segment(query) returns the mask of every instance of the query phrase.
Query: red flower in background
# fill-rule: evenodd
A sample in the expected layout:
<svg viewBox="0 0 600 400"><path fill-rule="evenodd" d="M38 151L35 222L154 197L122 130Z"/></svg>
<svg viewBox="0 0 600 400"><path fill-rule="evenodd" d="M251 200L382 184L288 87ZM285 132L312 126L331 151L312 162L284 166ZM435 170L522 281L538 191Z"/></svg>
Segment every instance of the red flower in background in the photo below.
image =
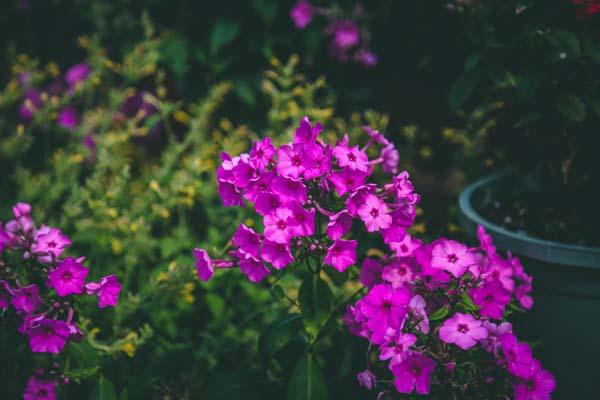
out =
<svg viewBox="0 0 600 400"><path fill-rule="evenodd" d="M581 18L585 18L592 15L600 12L600 0L572 0L574 4L578 5L577 15Z"/></svg>

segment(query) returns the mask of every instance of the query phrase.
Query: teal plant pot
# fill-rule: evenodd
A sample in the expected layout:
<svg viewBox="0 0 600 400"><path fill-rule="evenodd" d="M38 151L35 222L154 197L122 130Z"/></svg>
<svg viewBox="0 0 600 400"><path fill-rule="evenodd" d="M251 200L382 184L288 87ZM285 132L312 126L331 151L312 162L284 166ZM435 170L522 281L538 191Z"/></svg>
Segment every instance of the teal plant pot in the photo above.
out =
<svg viewBox="0 0 600 400"><path fill-rule="evenodd" d="M459 216L462 227L475 237L478 224L483 225L488 233L492 236L497 247L519 256L527 273L533 276L533 309L528 313L515 315L514 328L518 337L534 344L534 356L542 361L543 366L555 375L558 384L553 399L600 399L600 248L573 245L539 239L505 229L483 218L477 211L496 199L498 193L515 190L510 184L515 181L506 174L497 174L479 181L466 188L459 197Z"/></svg>

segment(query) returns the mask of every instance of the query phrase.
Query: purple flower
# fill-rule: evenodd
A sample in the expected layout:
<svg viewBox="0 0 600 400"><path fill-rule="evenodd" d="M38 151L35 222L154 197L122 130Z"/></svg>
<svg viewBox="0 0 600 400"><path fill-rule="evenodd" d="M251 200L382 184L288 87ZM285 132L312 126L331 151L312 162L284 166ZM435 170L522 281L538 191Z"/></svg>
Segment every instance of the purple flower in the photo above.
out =
<svg viewBox="0 0 600 400"><path fill-rule="evenodd" d="M121 289L121 285L115 275L111 274L101 279L99 283L93 282L87 283L85 287L87 295L97 294L99 301L99 308L104 308L109 306L113 307L117 305L119 296Z"/></svg>
<svg viewBox="0 0 600 400"><path fill-rule="evenodd" d="M549 372L541 368L541 363L537 360L532 360L530 367L528 378L518 381L514 388L514 392L515 400L551 400L550 394L554 391L556 384L554 376Z"/></svg>
<svg viewBox="0 0 600 400"><path fill-rule="evenodd" d="M398 165L400 158L399 151L395 148L394 144L390 143L381 150L382 170L387 173L393 174L397 174L398 170Z"/></svg>
<svg viewBox="0 0 600 400"><path fill-rule="evenodd" d="M508 322L503 322L498 325L488 321L483 321L483 325L488 331L488 337L480 341L481 346L487 351L496 355L500 346L499 337L506 333L512 333L512 324Z"/></svg>
<svg viewBox="0 0 600 400"><path fill-rule="evenodd" d="M335 240L339 239L345 235L351 228L353 219L347 210L343 210L331 216L330 215L330 220L327 226L326 231L327 235L330 239Z"/></svg>
<svg viewBox="0 0 600 400"><path fill-rule="evenodd" d="M32 284L27 286L19 288L13 291L13 296L11 302L15 309L22 311L28 314L35 312L42 303L42 300L39 294L38 288L36 284Z"/></svg>
<svg viewBox="0 0 600 400"><path fill-rule="evenodd" d="M392 242L388 244L391 250L394 251L396 256L401 257L411 256L415 250L421 246L422 242L419 240L414 238L410 235L406 234L403 239L399 242Z"/></svg>
<svg viewBox="0 0 600 400"><path fill-rule="evenodd" d="M19 114L21 118L25 121L30 121L38 110L42 108L43 104L39 91L33 88L27 91L25 98L23 102L19 108Z"/></svg>
<svg viewBox="0 0 600 400"><path fill-rule="evenodd" d="M398 392L407 394L412 393L415 389L418 394L428 394L430 390L430 384L431 378L436 367L436 363L429 358L421 354L412 352L405 360L391 368L395 378L395 385Z"/></svg>
<svg viewBox="0 0 600 400"><path fill-rule="evenodd" d="M378 197L372 194L366 196L363 204L358 208L357 213L364 222L368 232L374 232L383 229L389 228L392 224L392 217L388 212L388 208L385 202Z"/></svg>
<svg viewBox="0 0 600 400"><path fill-rule="evenodd" d="M239 267L242 272L247 276L250 281L254 283L258 283L268 275L270 274L270 270L265 266L263 262L256 258L248 254L240 254Z"/></svg>
<svg viewBox="0 0 600 400"><path fill-rule="evenodd" d="M262 247L260 251L261 258L266 261L272 264L274 268L278 269L282 269L294 260L288 244L274 242L269 240L265 240Z"/></svg>
<svg viewBox="0 0 600 400"><path fill-rule="evenodd" d="M492 242L492 237L486 233L485 229L482 225L478 225L477 234L478 239L480 242L480 246L483 251L489 256L496 254L496 248Z"/></svg>
<svg viewBox="0 0 600 400"><path fill-rule="evenodd" d="M294 236L312 236L315 231L315 218L316 210L314 209L307 210L301 205L297 202L294 201L286 203L286 207L290 209L292 213L292 218L295 224L294 231Z"/></svg>
<svg viewBox="0 0 600 400"><path fill-rule="evenodd" d="M371 51L367 49L360 49L355 55L355 59L361 64L366 67L370 68L375 66L377 65L379 60L377 55Z"/></svg>
<svg viewBox="0 0 600 400"><path fill-rule="evenodd" d="M59 264L57 268L53 269L48 275L48 286L54 288L58 295L62 297L73 294L79 294L83 293L85 278L87 277L89 270L77 260L72 257L68 257Z"/></svg>
<svg viewBox="0 0 600 400"><path fill-rule="evenodd" d="M80 122L80 118L77 110L73 107L70 106L63 109L59 114L57 120L59 125L66 129L72 130L76 128Z"/></svg>
<svg viewBox="0 0 600 400"><path fill-rule="evenodd" d="M409 352L410 347L416 343L417 338L414 334L391 330L390 328L384 337L385 341L380 347L380 360L389 360L389 366L391 368L403 361L410 353Z"/></svg>
<svg viewBox="0 0 600 400"><path fill-rule="evenodd" d="M32 247L32 252L37 256L39 261L43 263L49 263L58 258L62 253L66 247L71 245L71 241L67 236L63 235L59 229L43 226L36 232L35 241Z"/></svg>
<svg viewBox="0 0 600 400"><path fill-rule="evenodd" d="M78 83L83 81L87 78L91 71L91 69L89 65L85 63L81 63L72 66L66 71L65 76L65 80L70 87L74 87Z"/></svg>
<svg viewBox="0 0 600 400"><path fill-rule="evenodd" d="M32 326L26 332L29 337L30 347L32 352L41 352L58 354L64 347L70 335L70 331L68 325L63 321L51 319L43 319Z"/></svg>
<svg viewBox="0 0 600 400"><path fill-rule="evenodd" d="M242 251L255 257L259 257L259 250L261 243L261 239L259 234L258 234L252 229L241 223L233 236L232 241L235 245L239 247Z"/></svg>
<svg viewBox="0 0 600 400"><path fill-rule="evenodd" d="M299 144L292 145L284 145L279 148L278 153L277 171L280 175L297 179L300 178L305 170L305 155L303 146Z"/></svg>
<svg viewBox="0 0 600 400"><path fill-rule="evenodd" d="M197 248L194 248L193 254L196 260L196 269L198 276L202 281L206 281L210 280L214 273L214 269L212 265L212 261L209 256L206 250Z"/></svg>
<svg viewBox="0 0 600 400"><path fill-rule="evenodd" d="M276 175L276 172L263 170L257 177L250 181L243 196L251 202L255 202L260 194L270 192L272 182Z"/></svg>
<svg viewBox="0 0 600 400"><path fill-rule="evenodd" d="M280 207L270 214L265 215L263 222L264 224L264 235L266 239L279 243L287 244L294 235L296 231L296 223L291 210L286 207Z"/></svg>
<svg viewBox="0 0 600 400"><path fill-rule="evenodd" d="M409 258L394 258L389 264L384 267L381 276L383 280L389 283L392 287L396 288L409 285L414 282L414 275L413 268L414 261Z"/></svg>
<svg viewBox="0 0 600 400"><path fill-rule="evenodd" d="M531 365L533 360L531 347L527 344L518 342L516 336L511 333L506 333L499 337L503 354L506 360L507 369L513 376L525 379L529 379L531 372Z"/></svg>
<svg viewBox="0 0 600 400"><path fill-rule="evenodd" d="M221 199L225 207L241 206L244 204L243 199L241 194L233 184L228 182L218 181L218 192Z"/></svg>
<svg viewBox="0 0 600 400"><path fill-rule="evenodd" d="M293 200L302 203L306 202L308 197L307 190L306 186L299 180L286 177L278 176L273 179L272 185L272 189L274 193L278 194L285 200Z"/></svg>
<svg viewBox="0 0 600 400"><path fill-rule="evenodd" d="M361 300L361 312L368 320L368 325L371 330L378 333L382 336L386 334L388 328L400 329L404 321L407 311L407 306L410 301L410 293L404 288L395 289L385 284L379 284L374 286L366 296Z"/></svg>
<svg viewBox="0 0 600 400"><path fill-rule="evenodd" d="M367 177L367 174L361 171L354 170L348 167L344 167L340 172L335 172L328 176L328 180L332 183L336 190L339 196L343 196L345 194L354 190L363 185Z"/></svg>
<svg viewBox="0 0 600 400"><path fill-rule="evenodd" d="M510 293L502 285L499 281L494 281L490 282L487 282L481 287L472 290L470 294L473 300L474 304L480 307L480 313L482 316L486 316L493 319L502 319L506 306L510 301Z"/></svg>
<svg viewBox="0 0 600 400"><path fill-rule="evenodd" d="M56 382L52 381L44 380L36 376L33 376L28 379L27 385L23 394L23 400L56 400Z"/></svg>
<svg viewBox="0 0 600 400"><path fill-rule="evenodd" d="M339 167L346 167L366 173L369 169L368 158L365 152L359 149L358 145L351 147L348 144L348 136L346 135L343 140L336 145L333 149L333 155L338 161Z"/></svg>
<svg viewBox="0 0 600 400"><path fill-rule="evenodd" d="M382 273L383 267L379 262L374 259L370 258L365 258L362 265L359 278L360 282L367 288L372 288L374 285L382 282Z"/></svg>
<svg viewBox="0 0 600 400"><path fill-rule="evenodd" d="M446 343L455 344L460 348L464 350L468 350L477 344L477 341L484 339L488 337L488 330L482 326L482 322L469 314L457 313L454 316L446 320L440 328L439 333L440 339Z"/></svg>
<svg viewBox="0 0 600 400"><path fill-rule="evenodd" d="M455 277L458 278L462 276L470 266L476 263L474 254L469 252L467 246L452 240L442 239L433 247L432 252L431 267L448 271Z"/></svg>
<svg viewBox="0 0 600 400"><path fill-rule="evenodd" d="M295 28L302 29L309 25L312 20L313 16L315 12L315 8L308 2L304 0L300 0L291 8L290 13L290 17L294 22Z"/></svg>
<svg viewBox="0 0 600 400"><path fill-rule="evenodd" d="M353 21L347 20L340 20L335 22L327 28L327 31L333 35L332 45L334 49L345 51L356 45L360 42L360 32L358 27Z"/></svg>
<svg viewBox="0 0 600 400"><path fill-rule="evenodd" d="M283 205L283 203L280 198L280 196L271 192L262 192L257 195L255 201L255 209L260 215L265 216L274 212Z"/></svg>
<svg viewBox="0 0 600 400"><path fill-rule="evenodd" d="M368 390L370 390L376 386L377 379L373 372L367 369L367 370L361 372L357 374L357 379L359 383L360 386L365 388Z"/></svg>
<svg viewBox="0 0 600 400"><path fill-rule="evenodd" d="M324 263L331 266L340 272L344 272L348 267L356 263L356 254L357 240L348 240L338 239L327 249L327 253L324 260Z"/></svg>
<svg viewBox="0 0 600 400"><path fill-rule="evenodd" d="M416 295L411 298L408 308L409 312L417 323L416 329L424 334L428 334L430 330L429 320L426 311L426 303L422 296Z"/></svg>
<svg viewBox="0 0 600 400"><path fill-rule="evenodd" d="M310 121L306 115L301 120L297 129L296 128L295 135L293 141L294 144L301 144L310 145L316 142L316 139L323 129L321 124L317 123L314 127L311 125Z"/></svg>
<svg viewBox="0 0 600 400"><path fill-rule="evenodd" d="M238 188L245 188L249 185L251 181L257 179L257 170L251 165L249 160L241 160L232 170L234 178L234 185Z"/></svg>
<svg viewBox="0 0 600 400"><path fill-rule="evenodd" d="M260 141L255 142L250 153L250 160L255 168L262 171L268 166L272 159L275 153L275 147L272 145L270 137L266 137Z"/></svg>

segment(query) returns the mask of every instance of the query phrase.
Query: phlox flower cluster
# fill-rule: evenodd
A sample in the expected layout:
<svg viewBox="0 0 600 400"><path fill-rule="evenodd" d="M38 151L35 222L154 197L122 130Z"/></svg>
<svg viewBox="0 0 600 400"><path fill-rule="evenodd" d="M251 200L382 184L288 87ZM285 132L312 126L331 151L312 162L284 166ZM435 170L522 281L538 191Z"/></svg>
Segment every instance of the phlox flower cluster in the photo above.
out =
<svg viewBox="0 0 600 400"><path fill-rule="evenodd" d="M322 128L319 124L313 125L306 116L300 123L291 142L276 148L268 137L254 143L251 152L234 157L222 154L222 163L217 172L218 188L223 203L227 206L242 206L246 203L262 217L264 228L262 233L241 223L232 238L233 247L224 259L212 260L205 249L194 249L199 278L206 281L212 277L215 269L237 267L253 282L259 282L274 270L280 270L292 264L306 261L311 269L326 265L342 273L357 261L357 241L347 238L352 226L358 219L367 231L379 234L386 243L399 243L404 237L406 228L413 222L419 197L413 191L407 172L398 173L397 168L399 157L394 145L377 131L365 126L365 146L351 145L347 135L331 146L319 138ZM388 185L381 187L368 181L378 164L384 172L396 174ZM367 151L378 156L369 159Z"/></svg>
<svg viewBox="0 0 600 400"><path fill-rule="evenodd" d="M69 256L64 257L64 253L71 244L71 240L57 228L44 225L37 227L31 215L31 205L24 203L18 203L13 208L13 219L4 224L0 223L0 317L10 323L15 322L17 331L28 338L30 348L32 352L57 354L61 352L69 341L80 341L84 334L75 321L75 307L78 296L97 296L99 308L112 307L117 306L121 285L115 275L109 275L102 278L97 282L85 281L90 270L84 265L85 257L76 258ZM24 395L24 399L55 399L56 381L44 377L44 373L39 371L30 379Z"/></svg>
<svg viewBox="0 0 600 400"><path fill-rule="evenodd" d="M374 67L378 62L378 58L376 54L371 51L369 46L370 38L370 33L364 29L360 29L358 22L364 18L364 10L359 3L349 17L335 7L329 8L317 7L305 0L299 0L291 9L289 14L297 29L304 29L313 21L314 16L321 16L327 19L327 25L324 33L330 37L330 52L332 56L343 62L352 60L361 64L366 67Z"/></svg>
<svg viewBox="0 0 600 400"><path fill-rule="evenodd" d="M506 318L508 308L530 309L533 303L530 296L532 279L524 271L519 259L510 255L505 259L499 254L482 226L478 228L479 246L471 248L464 244L443 237L427 245L407 235L403 238L404 246L390 245L392 253L379 259L364 258L359 280L370 290L363 298L348 307L344 320L350 332L369 341L368 365L375 359L379 360L358 376L359 383L368 389L376 386L375 369L380 375L392 373L395 391L405 394L414 393L425 395L435 392L446 393L453 387L461 387L461 394L478 392L483 387L494 384L497 391L512 386L513 395L516 400L537 399L548 399L555 386L554 377L533 357L530 345L519 341ZM365 382L365 375L371 377L368 386Z"/></svg>

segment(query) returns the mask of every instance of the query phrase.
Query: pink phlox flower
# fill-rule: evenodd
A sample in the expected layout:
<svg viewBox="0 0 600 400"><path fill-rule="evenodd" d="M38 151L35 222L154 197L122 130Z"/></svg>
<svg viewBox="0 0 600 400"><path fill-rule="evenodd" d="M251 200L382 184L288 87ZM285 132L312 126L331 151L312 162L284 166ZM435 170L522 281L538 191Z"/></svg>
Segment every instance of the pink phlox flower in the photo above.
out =
<svg viewBox="0 0 600 400"><path fill-rule="evenodd" d="M350 334L368 339L370 338L371 334L370 330L367 325L368 319L362 315L360 301L353 305L348 305L345 313L343 319L344 324L346 325L350 333Z"/></svg>
<svg viewBox="0 0 600 400"><path fill-rule="evenodd" d="M330 146L323 146L319 144L314 144L310 145L304 145L304 151L305 169L303 173L304 179L313 179L327 175L331 170L331 162L332 152Z"/></svg>
<svg viewBox="0 0 600 400"><path fill-rule="evenodd" d="M55 381L45 380L41 378L34 375L28 379L27 384L25 390L23 394L23 400L57 400L56 389L57 385Z"/></svg>
<svg viewBox="0 0 600 400"><path fill-rule="evenodd" d="M308 199L308 195L306 186L300 180L288 177L278 176L273 179L272 184L272 188L273 192L280 195L283 200L293 200L301 203L305 203Z"/></svg>
<svg viewBox="0 0 600 400"><path fill-rule="evenodd" d="M279 148L278 153L277 171L280 175L297 179L301 177L306 169L307 163L306 157L303 146L299 144L294 144L292 145L284 145Z"/></svg>
<svg viewBox="0 0 600 400"><path fill-rule="evenodd" d="M60 263L57 268L53 269L48 275L48 286L54 288L57 294L61 297L73 294L79 294L83 293L85 281L89 271L86 267L77 260L72 257L68 257Z"/></svg>
<svg viewBox="0 0 600 400"><path fill-rule="evenodd" d="M395 365L392 369L395 379L395 385L398 392L406 394L411 393L416 390L417 393L422 395L429 394L430 390L431 380L434 371L436 367L436 362L424 355L412 351L403 361Z"/></svg>
<svg viewBox="0 0 600 400"><path fill-rule="evenodd" d="M349 232L352 226L353 217L349 214L347 210L343 210L331 216L326 229L326 233L329 238L333 240L336 240L341 238Z"/></svg>
<svg viewBox="0 0 600 400"><path fill-rule="evenodd" d="M91 72L90 66L86 63L81 63L71 66L65 73L65 80L70 87L74 87L77 83L85 81Z"/></svg>
<svg viewBox="0 0 600 400"><path fill-rule="evenodd" d="M40 306L42 302L37 285L31 283L30 285L19 288L12 291L13 295L11 301L14 308L19 311L22 311L28 314L35 312Z"/></svg>
<svg viewBox="0 0 600 400"><path fill-rule="evenodd" d="M366 228L368 232L374 232L383 229L391 228L392 222L392 217L389 213L389 210L385 202L378 197L372 194L366 196L363 204L359 206L357 212L358 214L365 224Z"/></svg>
<svg viewBox="0 0 600 400"><path fill-rule="evenodd" d="M381 276L384 281L389 283L394 288L405 287L413 283L414 283L415 272L416 266L413 258L394 258L384 267Z"/></svg>
<svg viewBox="0 0 600 400"><path fill-rule="evenodd" d="M350 215L354 217L358 215L358 208L364 203L366 198L372 194L375 194L377 190L377 185L373 184L364 184L366 185L361 185L352 190L351 193L346 200L346 207Z"/></svg>
<svg viewBox="0 0 600 400"><path fill-rule="evenodd" d="M356 254L357 240L349 240L337 239L328 249L324 259L324 263L331 266L340 272L344 272L348 267L356 263Z"/></svg>
<svg viewBox="0 0 600 400"><path fill-rule="evenodd" d="M455 344L460 348L464 350L468 350L476 345L478 341L488 337L488 330L483 326L481 321L476 319L470 314L457 313L445 321L440 328L439 333L440 339L446 343Z"/></svg>
<svg viewBox="0 0 600 400"><path fill-rule="evenodd" d="M359 149L358 145L351 147L348 144L348 137L346 134L343 140L338 143L333 149L332 155L337 159L339 167L347 167L353 170L361 171L365 173L369 171L369 161L365 152Z"/></svg>
<svg viewBox="0 0 600 400"><path fill-rule="evenodd" d="M289 243L297 230L297 224L294 218L292 210L286 207L279 207L272 213L265 215L263 220L264 224L264 237L269 240L279 243L283 243L285 244Z"/></svg>
<svg viewBox="0 0 600 400"><path fill-rule="evenodd" d="M484 282L482 286L471 290L470 294L473 300L474 304L480 308L479 312L482 316L486 316L493 319L502 319L504 314L506 305L510 302L511 297L510 292L505 289L498 280Z"/></svg>
<svg viewBox="0 0 600 400"><path fill-rule="evenodd" d="M314 127L311 124L309 118L306 116L301 119L298 127L295 132L295 135L293 139L293 143L296 144L310 145L315 143L319 134L321 133L323 129L320 123L316 123Z"/></svg>
<svg viewBox="0 0 600 400"><path fill-rule="evenodd" d="M260 192L256 197L254 206L257 213L263 216L263 217L274 212L284 204L280 196L274 193L270 192Z"/></svg>
<svg viewBox="0 0 600 400"><path fill-rule="evenodd" d="M496 254L496 248L493 244L493 240L491 235L487 234L486 230L482 225L478 225L477 232L477 237L480 243L481 249L489 256Z"/></svg>
<svg viewBox="0 0 600 400"><path fill-rule="evenodd" d="M556 382L554 376L549 372L543 369L542 369L540 361L534 359L530 365L530 369L527 378L519 380L515 385L514 392L515 400L551 400L551 393L556 389Z"/></svg>
<svg viewBox="0 0 600 400"><path fill-rule="evenodd" d="M422 296L416 295L411 298L408 308L410 314L417 324L416 329L424 334L428 334L430 330L429 320L427 315L426 308L426 303Z"/></svg>
<svg viewBox="0 0 600 400"><path fill-rule="evenodd" d="M250 153L250 161L255 168L260 171L264 170L268 166L276 152L275 148L271 142L271 137L266 137L261 140L254 143L252 149Z"/></svg>
<svg viewBox="0 0 600 400"><path fill-rule="evenodd" d="M68 325L63 321L51 319L42 319L29 328L26 333L29 337L29 340L31 351L35 353L49 353L58 354L64 347L70 335L70 331Z"/></svg>
<svg viewBox="0 0 600 400"><path fill-rule="evenodd" d="M237 229L232 238L233 244L237 246L246 253L250 254L255 257L259 257L259 251L261 243L261 239L260 235L250 228L243 224L240 224Z"/></svg>
<svg viewBox="0 0 600 400"><path fill-rule="evenodd" d="M241 160L237 164L232 170L234 181L234 185L239 189L245 189L249 185L251 181L258 179L258 172L251 163L250 160Z"/></svg>
<svg viewBox="0 0 600 400"><path fill-rule="evenodd" d="M375 284L382 283L382 273L383 267L377 260L370 258L366 258L363 260L362 267L360 273L359 280L364 286L368 288L372 288Z"/></svg>
<svg viewBox="0 0 600 400"><path fill-rule="evenodd" d="M268 262L272 264L274 268L278 269L278 270L282 269L293 261L293 257L290 251L289 245L284 243L279 243L272 241L268 240L264 240L262 247L260 251L260 255L263 260Z"/></svg>
<svg viewBox="0 0 600 400"><path fill-rule="evenodd" d="M398 151L392 142L391 143L382 148L380 157L382 160L382 170L387 173L394 174L398 174L398 165L400 160L400 156Z"/></svg>
<svg viewBox="0 0 600 400"><path fill-rule="evenodd" d="M195 265L197 274L199 278L203 281L207 281L211 279L214 273L214 268L212 264L212 261L207 251L203 249L195 248L193 253L195 260Z"/></svg>
<svg viewBox="0 0 600 400"><path fill-rule="evenodd" d="M404 257L413 255L413 252L420 247L421 247L422 243L419 239L414 238L408 234L406 234L401 241L388 243L389 248L395 252L396 257Z"/></svg>
<svg viewBox="0 0 600 400"><path fill-rule="evenodd" d="M389 367L392 368L404 360L409 354L409 349L416 343L417 338L414 334L408 333L404 333L401 331L397 331L389 328L384 337L385 342L380 347L380 352L379 356L380 360L389 360Z"/></svg>
<svg viewBox="0 0 600 400"><path fill-rule="evenodd" d="M327 179L329 180L334 187L338 195L342 196L349 192L351 192L363 185L368 175L367 173L360 171L354 170L348 167L344 167L341 171L330 174Z"/></svg>
<svg viewBox="0 0 600 400"><path fill-rule="evenodd" d="M498 324L488 321L483 321L482 323L484 327L488 330L488 337L479 341L483 349L497 356L500 348L500 343L499 339L503 334L508 333L512 333L512 324L508 322L503 322Z"/></svg>
<svg viewBox="0 0 600 400"><path fill-rule="evenodd" d="M71 240L58 229L45 226L42 226L36 233L32 247L32 251L34 255L38 256L38 261L45 263L49 263L58 258L66 248L72 244Z"/></svg>
<svg viewBox="0 0 600 400"><path fill-rule="evenodd" d="M505 289L511 292L514 290L515 284L513 278L513 269L508 261L501 258L497 253L492 256L488 257L488 262L484 271L481 275L481 278L490 281L499 281Z"/></svg>
<svg viewBox="0 0 600 400"><path fill-rule="evenodd" d="M309 25L313 18L314 13L316 11L312 4L305 0L300 0L291 8L290 13L290 17L294 22L295 28L302 29Z"/></svg>
<svg viewBox="0 0 600 400"><path fill-rule="evenodd" d="M262 193L271 192L271 184L276 175L276 173L272 171L267 171L265 170L260 173L258 177L250 181L244 193L244 197L248 200L252 202L256 202L258 196Z"/></svg>
<svg viewBox="0 0 600 400"><path fill-rule="evenodd" d="M333 39L331 44L334 51L345 51L357 45L360 41L360 32L357 25L352 20L338 20L331 24L326 30L326 32L333 35Z"/></svg>
<svg viewBox="0 0 600 400"><path fill-rule="evenodd" d="M75 107L69 106L60 111L57 119L58 125L66 129L73 130L79 126L80 120L80 116Z"/></svg>
<svg viewBox="0 0 600 400"><path fill-rule="evenodd" d="M361 311L364 316L368 318L368 327L375 333L384 335L388 328L401 329L407 312L407 307L410 301L410 292L404 288L395 289L388 285L384 284L379 284L374 286L362 300L361 307Z"/></svg>
<svg viewBox="0 0 600 400"><path fill-rule="evenodd" d="M263 280L271 271L266 267L262 261L257 258L253 257L252 255L238 252L239 261L239 265L240 271L244 273L252 283L257 283Z"/></svg>
<svg viewBox="0 0 600 400"><path fill-rule="evenodd" d="M529 378L531 373L531 365L533 360L531 347L525 343L519 343L515 335L511 333L506 333L500 336L500 342L503 354L505 359L508 372L512 374L513 376L525 379Z"/></svg>
<svg viewBox="0 0 600 400"><path fill-rule="evenodd" d="M294 222L294 236L312 236L315 232L315 217L316 211L313 207L309 210L305 209L302 205L295 201L291 201L286 203L286 207L290 209L292 213L292 218Z"/></svg>
<svg viewBox="0 0 600 400"><path fill-rule="evenodd" d="M377 379L373 372L367 369L367 370L361 372L357 374L357 379L359 383L359 386L363 387L368 390L370 390L376 386Z"/></svg>
<svg viewBox="0 0 600 400"><path fill-rule="evenodd" d="M442 239L433 247L432 252L431 266L434 268L441 269L450 272L454 277L458 278L462 276L470 266L476 262L474 254L469 251L466 245L460 243L452 240Z"/></svg>
<svg viewBox="0 0 600 400"><path fill-rule="evenodd" d="M91 295L95 294L98 295L99 303L99 308L104 308L109 306L113 307L117 305L120 292L122 287L115 275L111 274L102 278L99 283L94 282L90 282L85 285L86 294Z"/></svg>

